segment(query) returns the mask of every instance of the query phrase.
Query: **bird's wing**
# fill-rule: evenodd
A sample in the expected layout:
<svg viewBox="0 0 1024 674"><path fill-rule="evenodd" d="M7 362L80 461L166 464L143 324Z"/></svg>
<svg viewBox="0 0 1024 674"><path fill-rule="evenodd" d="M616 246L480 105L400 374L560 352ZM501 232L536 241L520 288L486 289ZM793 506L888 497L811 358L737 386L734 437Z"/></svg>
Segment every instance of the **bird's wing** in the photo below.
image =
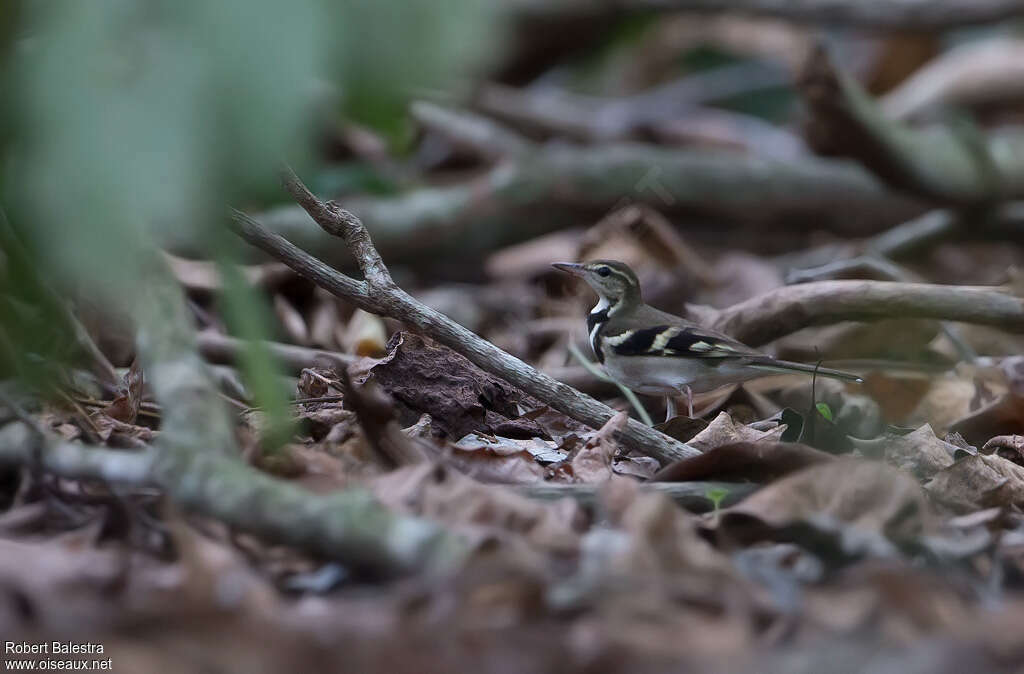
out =
<svg viewBox="0 0 1024 674"><path fill-rule="evenodd" d="M671 357L721 358L760 356L764 355L723 334L697 326L675 321L671 324L646 325L647 327L622 331L617 334L605 334L602 341L618 355L645 355Z"/></svg>

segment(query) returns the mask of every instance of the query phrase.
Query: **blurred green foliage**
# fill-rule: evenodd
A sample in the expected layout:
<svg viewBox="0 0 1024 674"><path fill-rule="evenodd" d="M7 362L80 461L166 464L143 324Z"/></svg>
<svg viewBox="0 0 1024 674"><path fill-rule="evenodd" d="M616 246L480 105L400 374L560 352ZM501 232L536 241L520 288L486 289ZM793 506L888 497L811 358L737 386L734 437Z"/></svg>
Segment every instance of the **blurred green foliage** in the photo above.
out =
<svg viewBox="0 0 1024 674"><path fill-rule="evenodd" d="M209 3L166 0L29 1L0 3L0 83L7 94L0 103L0 198L28 252L27 265L60 288L128 313L144 296L138 290L158 262L154 249L164 241L191 242L189 248L228 263L236 242L220 234L228 205L264 200L267 194L278 194L276 169L283 158L301 169L310 165L313 134L324 116L355 120L401 139L405 103L418 90L457 86L469 67L479 66L484 46L494 50L490 4L479 0L290 0L218 0ZM248 338L257 338L267 322L255 299L236 287L224 295L232 325ZM280 406L282 398L273 393L271 365L259 348L246 357L249 384L266 399L255 402ZM6 331L15 352L42 354L31 330ZM14 294L30 279L4 260L5 292ZM8 309L0 317L7 324L21 320Z"/></svg>

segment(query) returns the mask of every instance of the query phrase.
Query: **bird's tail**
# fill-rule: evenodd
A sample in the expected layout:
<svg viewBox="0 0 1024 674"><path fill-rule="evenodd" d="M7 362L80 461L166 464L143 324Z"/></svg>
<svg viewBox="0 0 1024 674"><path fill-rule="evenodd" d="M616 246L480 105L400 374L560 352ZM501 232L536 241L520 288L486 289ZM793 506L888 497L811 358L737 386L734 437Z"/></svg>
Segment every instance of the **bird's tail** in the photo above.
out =
<svg viewBox="0 0 1024 674"><path fill-rule="evenodd" d="M815 365L779 360L772 358L765 358L764 360L751 363L752 366L768 371L784 373L796 372L858 383L862 383L863 379L858 375Z"/></svg>

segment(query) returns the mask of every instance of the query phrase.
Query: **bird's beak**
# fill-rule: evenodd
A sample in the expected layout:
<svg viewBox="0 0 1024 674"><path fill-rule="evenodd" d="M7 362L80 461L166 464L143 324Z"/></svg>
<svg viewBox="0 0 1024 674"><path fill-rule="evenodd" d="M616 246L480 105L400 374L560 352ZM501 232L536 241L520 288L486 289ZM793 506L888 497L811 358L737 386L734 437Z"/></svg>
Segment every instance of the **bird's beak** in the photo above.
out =
<svg viewBox="0 0 1024 674"><path fill-rule="evenodd" d="M582 276L584 273L584 265L577 263L562 262L552 263L553 267L560 270L575 276Z"/></svg>

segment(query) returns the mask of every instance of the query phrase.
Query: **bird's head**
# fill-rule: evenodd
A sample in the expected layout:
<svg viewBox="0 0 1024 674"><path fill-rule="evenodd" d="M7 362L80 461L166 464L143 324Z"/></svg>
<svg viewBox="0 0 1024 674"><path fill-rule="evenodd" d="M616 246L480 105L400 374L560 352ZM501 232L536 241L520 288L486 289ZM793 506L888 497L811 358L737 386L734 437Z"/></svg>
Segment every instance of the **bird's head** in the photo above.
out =
<svg viewBox="0 0 1024 674"><path fill-rule="evenodd" d="M612 306L616 305L624 299L639 301L641 296L639 281L635 273L624 263L612 260L595 260L584 263L553 263L555 268L581 278L587 282L602 299Z"/></svg>

